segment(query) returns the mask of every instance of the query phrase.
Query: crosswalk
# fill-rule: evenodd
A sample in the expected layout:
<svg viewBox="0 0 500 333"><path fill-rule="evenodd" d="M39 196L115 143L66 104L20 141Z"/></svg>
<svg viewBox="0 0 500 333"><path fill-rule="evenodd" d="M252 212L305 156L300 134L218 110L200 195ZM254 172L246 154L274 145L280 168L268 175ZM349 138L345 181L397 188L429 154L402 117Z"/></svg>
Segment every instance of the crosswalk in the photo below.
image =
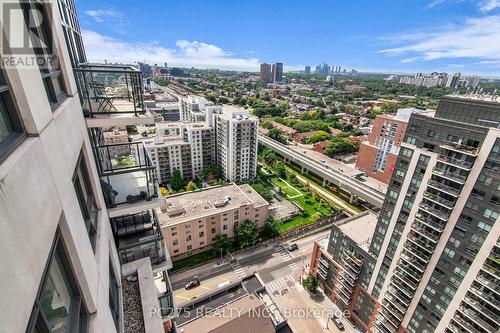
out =
<svg viewBox="0 0 500 333"><path fill-rule="evenodd" d="M268 283L266 283L266 288L269 292L274 293L279 292L293 288L294 284L295 284L295 280L291 274L289 274L277 280L272 281Z"/></svg>
<svg viewBox="0 0 500 333"><path fill-rule="evenodd" d="M239 279L241 279L247 276L247 275L244 270L241 266L238 261L235 261L230 263L231 266Z"/></svg>
<svg viewBox="0 0 500 333"><path fill-rule="evenodd" d="M281 245L274 245L273 249L274 247L275 252L279 254L281 258L284 262L287 262L292 260L292 258L288 251L284 249L285 248ZM298 265L297 264L293 262L288 265L290 268L290 269L294 271L299 269Z"/></svg>

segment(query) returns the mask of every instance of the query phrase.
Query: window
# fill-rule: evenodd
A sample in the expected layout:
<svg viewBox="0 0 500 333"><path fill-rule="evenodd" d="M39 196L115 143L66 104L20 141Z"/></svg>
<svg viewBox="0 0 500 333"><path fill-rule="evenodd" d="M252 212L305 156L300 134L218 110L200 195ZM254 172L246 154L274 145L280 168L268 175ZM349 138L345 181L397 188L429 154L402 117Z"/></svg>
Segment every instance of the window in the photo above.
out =
<svg viewBox="0 0 500 333"><path fill-rule="evenodd" d="M95 247L97 228L97 209L87 170L83 155L81 152L73 177L73 182L76 194L84 220L86 229L91 243L92 248L95 253Z"/></svg>
<svg viewBox="0 0 500 333"><path fill-rule="evenodd" d="M187 246L187 251L188 251L192 250L192 246L190 245Z"/></svg>
<svg viewBox="0 0 500 333"><path fill-rule="evenodd" d="M173 239L172 244L174 245L172 246L177 246L178 244L178 239Z"/></svg>
<svg viewBox="0 0 500 333"><path fill-rule="evenodd" d="M228 229L228 225L226 224L223 225L223 230L227 230Z"/></svg>
<svg viewBox="0 0 500 333"><path fill-rule="evenodd" d="M490 209L485 209L483 216L491 219L495 220L499 217L499 213Z"/></svg>
<svg viewBox="0 0 500 333"><path fill-rule="evenodd" d="M54 54L53 41L48 16L47 18L45 5L41 1L21 2L24 11L25 21L27 28L31 32L30 37L34 52L38 57L37 61L40 65L42 59L44 59L44 65L40 66L40 71L49 102L53 106L57 106L66 95L65 89L60 69L58 67L58 62L54 60ZM37 15L33 15L35 7L38 11L42 13L42 18Z"/></svg>
<svg viewBox="0 0 500 333"><path fill-rule="evenodd" d="M116 329L119 331L120 314L120 310L119 306L120 302L120 289L110 258L109 271L109 304L112 315Z"/></svg>
<svg viewBox="0 0 500 333"><path fill-rule="evenodd" d="M406 148L402 148L401 152L403 156L410 157L412 156L413 150Z"/></svg>
<svg viewBox="0 0 500 333"><path fill-rule="evenodd" d="M20 120L20 118L14 105L3 71L0 70L0 158L13 148L15 144L24 137L23 129Z"/></svg>
<svg viewBox="0 0 500 333"><path fill-rule="evenodd" d="M30 320L26 331L27 333L52 332L62 333L79 332L86 332L86 310L83 304L77 287L75 278L70 266L59 232L57 230L48 261L34 304Z"/></svg>

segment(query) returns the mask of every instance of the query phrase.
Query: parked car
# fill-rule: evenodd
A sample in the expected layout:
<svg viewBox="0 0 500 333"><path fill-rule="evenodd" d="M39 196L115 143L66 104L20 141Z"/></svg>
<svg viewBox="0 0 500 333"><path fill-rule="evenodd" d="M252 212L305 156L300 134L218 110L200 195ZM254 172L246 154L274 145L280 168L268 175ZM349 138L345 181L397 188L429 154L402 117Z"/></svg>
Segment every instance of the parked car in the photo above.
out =
<svg viewBox="0 0 500 333"><path fill-rule="evenodd" d="M332 320L337 327L340 331L344 331L345 329L345 328L343 324L340 319L341 318L335 317L333 317Z"/></svg>
<svg viewBox="0 0 500 333"><path fill-rule="evenodd" d="M199 281L198 277L195 277L194 279L186 283L185 288L187 290L194 288L200 285L200 281Z"/></svg>
<svg viewBox="0 0 500 333"><path fill-rule="evenodd" d="M288 250L288 251L292 252L293 251L298 250L298 245L295 243L291 243L293 244L289 244L287 248Z"/></svg>

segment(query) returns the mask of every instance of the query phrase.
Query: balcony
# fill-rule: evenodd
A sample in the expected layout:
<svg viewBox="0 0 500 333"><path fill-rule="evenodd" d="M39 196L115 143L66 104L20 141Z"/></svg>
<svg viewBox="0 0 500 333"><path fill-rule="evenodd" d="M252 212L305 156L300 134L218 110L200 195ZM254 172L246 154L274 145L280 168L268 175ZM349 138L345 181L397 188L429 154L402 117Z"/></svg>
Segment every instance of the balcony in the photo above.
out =
<svg viewBox="0 0 500 333"><path fill-rule="evenodd" d="M404 316L404 314L398 308L394 306L389 302L385 299L382 301L382 305L386 311L392 315L399 323L403 320Z"/></svg>
<svg viewBox="0 0 500 333"><path fill-rule="evenodd" d="M153 273L153 277L156 288L158 293L158 297L160 305L160 311L163 321L175 318L175 307L173 299L173 292L169 278L167 272L164 270Z"/></svg>
<svg viewBox="0 0 500 333"><path fill-rule="evenodd" d="M399 268L397 268L397 269L393 275L393 278L396 278L401 284L401 282L410 289L413 294L419 285L411 280L412 279L406 278L406 277L403 271ZM410 277L412 276L407 275Z"/></svg>
<svg viewBox="0 0 500 333"><path fill-rule="evenodd" d="M111 219L111 224L119 258L122 265L142 258L149 257L153 266L165 266L168 270L173 266L165 246L163 235L161 230L161 226L154 210L149 211L147 210L139 213L116 217Z"/></svg>
<svg viewBox="0 0 500 333"><path fill-rule="evenodd" d="M360 270L361 269L355 266L354 267L352 260L348 260L345 255L342 258L342 262L344 265L344 269L348 269L354 276L357 276L359 274Z"/></svg>
<svg viewBox="0 0 500 333"><path fill-rule="evenodd" d="M129 66L108 65L100 64L80 64L74 71L83 111L86 117L88 127L105 127L150 124L154 124L154 117L146 109L144 102L142 77L142 73L136 68Z"/></svg>
<svg viewBox="0 0 500 333"><path fill-rule="evenodd" d="M428 213L444 221L447 221L449 217L449 212L447 213L432 206L428 204L422 202L419 204L419 208Z"/></svg>
<svg viewBox="0 0 500 333"><path fill-rule="evenodd" d="M452 172L442 168L437 168L436 166L433 170L433 174L461 184L465 184L467 178L468 177L457 172Z"/></svg>
<svg viewBox="0 0 500 333"><path fill-rule="evenodd" d="M390 312L389 312L383 308L378 313L382 316L380 317L379 318L379 323L380 323L387 329L391 332L396 332L398 327L400 323L395 322L394 318L391 317Z"/></svg>
<svg viewBox="0 0 500 333"><path fill-rule="evenodd" d="M407 311L406 308L408 305L403 304L398 298L394 297L393 297L391 292L387 293L386 292L385 299L388 302L402 314L404 315L406 312Z"/></svg>
<svg viewBox="0 0 500 333"><path fill-rule="evenodd" d="M496 313L488 309L480 302L471 298L472 297L466 296L465 295L464 302L467 304L478 311L483 315L488 318L497 325L500 325L500 320L499 309L494 309L498 312Z"/></svg>
<svg viewBox="0 0 500 333"><path fill-rule="evenodd" d="M389 285L387 291L392 295L399 301L403 304L405 308L409 306L411 300L411 296L409 296L403 293L397 289L390 285Z"/></svg>
<svg viewBox="0 0 500 333"><path fill-rule="evenodd" d="M154 173L155 167L148 152L143 143L135 142L136 143L117 144L101 146L94 146L95 155L103 193L110 217L115 217L161 206L163 199L158 196L159 189L157 180Z"/></svg>
<svg viewBox="0 0 500 333"><path fill-rule="evenodd" d="M469 290L472 293L483 301L488 303L496 308L500 308L500 304L499 297L494 293L496 292L482 290L474 286L471 286Z"/></svg>
<svg viewBox="0 0 500 333"><path fill-rule="evenodd" d="M400 257L403 260L421 272L424 272L425 270L426 265L421 264L417 258L411 258L410 256L403 252Z"/></svg>
<svg viewBox="0 0 500 333"><path fill-rule="evenodd" d="M430 259L430 255L429 254L424 252L419 248L411 242L407 241L403 249L410 255L412 255L423 262L427 264Z"/></svg>
<svg viewBox="0 0 500 333"><path fill-rule="evenodd" d="M428 257L430 260L430 255L434 252L435 245L427 243L425 239L416 235L412 233L410 233L407 238L409 241L416 245L420 248L424 250L428 253Z"/></svg>
<svg viewBox="0 0 500 333"><path fill-rule="evenodd" d="M467 161L462 159L458 159L453 157L442 154L438 155L437 160L443 163L457 167L461 168L465 170L469 170L472 168L473 162Z"/></svg>
<svg viewBox="0 0 500 333"><path fill-rule="evenodd" d="M436 243L437 243L439 239L439 235L436 235L432 233L427 229L417 220L412 224L411 228L412 230L420 235L425 237L435 244Z"/></svg>
<svg viewBox="0 0 500 333"><path fill-rule="evenodd" d="M424 216L421 212L417 212L415 216L415 221L432 229L440 233L444 230L446 223L444 222L440 219L433 219L430 215Z"/></svg>
<svg viewBox="0 0 500 333"><path fill-rule="evenodd" d="M437 203L444 206L444 207L449 209L453 209L454 205L455 205L455 201L453 201L446 199L441 196L436 195L426 191L423 195L425 199L429 200L435 203Z"/></svg>
<svg viewBox="0 0 500 333"><path fill-rule="evenodd" d="M404 286L399 282L393 278L392 277L390 284L397 290L410 299L413 297L413 292L410 291L409 288L408 288Z"/></svg>
<svg viewBox="0 0 500 333"><path fill-rule="evenodd" d="M474 157L478 155L479 149L477 148L468 146L463 144L459 142L452 142L446 141L438 147L448 150L464 154L471 156L475 156Z"/></svg>
<svg viewBox="0 0 500 333"><path fill-rule="evenodd" d="M497 282L493 281L494 280L498 279L498 277L494 277L492 281L489 274L481 273L477 276L476 281L477 281L484 286L494 291L498 291L500 290L500 286Z"/></svg>
<svg viewBox="0 0 500 333"><path fill-rule="evenodd" d="M487 332L496 332L497 330L489 324L483 320L479 318L476 312L470 309L465 308L464 306L460 305L458 308L458 313L460 314L459 318L463 320L459 323L470 331L479 333L483 333L483 329ZM460 319L455 319L458 320Z"/></svg>
<svg viewBox="0 0 500 333"><path fill-rule="evenodd" d="M460 193L461 190L454 187L449 186L445 184L432 179L428 181L428 185L435 189L449 194L453 196L457 197L461 194Z"/></svg>

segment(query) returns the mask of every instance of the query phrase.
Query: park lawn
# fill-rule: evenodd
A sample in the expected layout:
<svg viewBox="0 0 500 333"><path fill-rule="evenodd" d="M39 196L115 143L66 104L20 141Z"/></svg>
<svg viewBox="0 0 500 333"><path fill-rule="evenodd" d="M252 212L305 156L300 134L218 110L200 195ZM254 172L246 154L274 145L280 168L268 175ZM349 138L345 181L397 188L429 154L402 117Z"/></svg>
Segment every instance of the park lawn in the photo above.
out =
<svg viewBox="0 0 500 333"><path fill-rule="evenodd" d="M300 215L286 222L282 223L279 227L279 232L283 233L287 231L313 222L324 216L329 216L335 212L329 207L324 205L317 201L308 193L304 193L303 191L289 187L282 179L275 177L269 179L272 183L280 188L282 192L288 196L288 200L297 204L308 213L308 216L304 216ZM298 196L298 192L303 195Z"/></svg>
<svg viewBox="0 0 500 333"><path fill-rule="evenodd" d="M270 179L272 183L280 188L282 192L286 195L287 199L288 199L305 195L303 193L292 185L290 186L283 179L275 177L274 177Z"/></svg>

